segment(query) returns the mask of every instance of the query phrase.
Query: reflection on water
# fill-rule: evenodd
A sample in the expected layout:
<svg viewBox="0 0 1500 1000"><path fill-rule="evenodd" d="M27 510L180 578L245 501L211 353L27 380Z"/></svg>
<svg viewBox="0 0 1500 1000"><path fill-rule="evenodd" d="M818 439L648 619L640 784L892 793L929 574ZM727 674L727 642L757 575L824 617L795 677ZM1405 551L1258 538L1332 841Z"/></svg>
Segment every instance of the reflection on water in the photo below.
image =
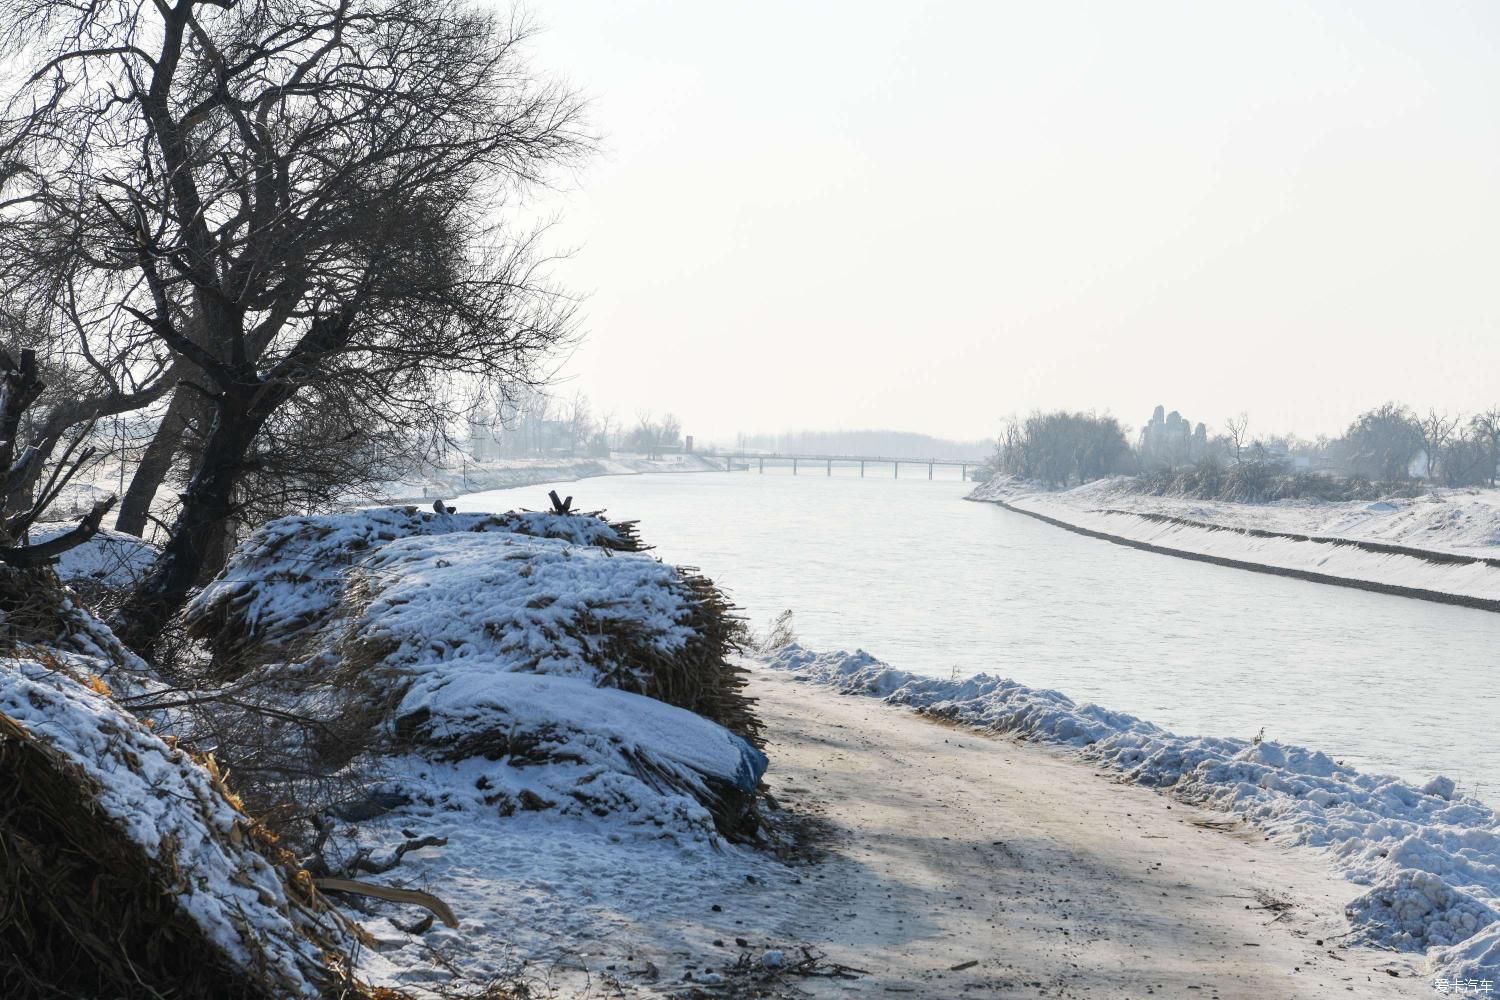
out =
<svg viewBox="0 0 1500 1000"><path fill-rule="evenodd" d="M862 648L900 668L938 676L992 672L1146 718L1178 732L1250 737L1264 726L1268 738L1319 748L1354 765L1422 781L1440 771L1493 801L1500 796L1500 741L1493 739L1500 700L1492 673L1500 621L1496 614L1257 574L1147 553L1079 536L990 505L963 501L967 487L946 470L932 482L914 479L751 472L597 478L559 486L582 509L607 508L611 517L639 519L643 536L666 561L698 566L731 592L757 626L784 608L794 609L796 632L811 649ZM546 485L472 495L456 501L462 510L547 507Z"/></svg>

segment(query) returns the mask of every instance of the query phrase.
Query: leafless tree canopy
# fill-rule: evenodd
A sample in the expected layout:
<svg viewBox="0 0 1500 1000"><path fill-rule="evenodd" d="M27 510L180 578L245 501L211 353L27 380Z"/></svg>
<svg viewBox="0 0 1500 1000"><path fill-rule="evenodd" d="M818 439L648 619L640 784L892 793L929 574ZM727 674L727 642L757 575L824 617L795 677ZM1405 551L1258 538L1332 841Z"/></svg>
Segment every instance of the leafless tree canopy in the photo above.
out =
<svg viewBox="0 0 1500 1000"><path fill-rule="evenodd" d="M90 449L83 445L83 432L70 443L31 502L13 512L0 511L0 564L26 569L42 566L66 550L84 542L98 531L102 519L115 502L114 496L98 502L75 528L47 541L30 544L24 540L30 528L41 518L73 475L90 458ZM43 396L45 389L35 351L25 348L17 359L0 347L0 497L21 493L19 483L35 481L44 454L36 443L22 445L21 429L29 412Z"/></svg>
<svg viewBox="0 0 1500 1000"><path fill-rule="evenodd" d="M1090 481L1111 474L1134 471L1134 459L1120 423L1113 417L1063 411L1046 412L1031 413L1024 421L1010 420L1004 426L991 462L992 468L997 473L1039 480L1050 486L1066 486Z"/></svg>
<svg viewBox="0 0 1500 1000"><path fill-rule="evenodd" d="M1243 448L1249 439L1248 431L1249 425L1248 415L1242 412L1237 416L1226 418L1225 422L1226 434L1233 449L1235 463L1239 463L1242 459Z"/></svg>
<svg viewBox="0 0 1500 1000"><path fill-rule="evenodd" d="M250 464L272 444L263 433L298 400L348 401L359 419L433 427L448 419L459 381L525 382L539 356L568 332L568 306L542 279L534 236L507 236L493 221L505 200L588 150L574 95L533 75L517 50L527 31L456 0L179 0L11 1L3 3L5 56L27 68L0 123L0 298L6 314L99 363L113 392L155 391L164 377L203 396L209 417L172 539L131 613L136 641L176 608L234 505Z"/></svg>

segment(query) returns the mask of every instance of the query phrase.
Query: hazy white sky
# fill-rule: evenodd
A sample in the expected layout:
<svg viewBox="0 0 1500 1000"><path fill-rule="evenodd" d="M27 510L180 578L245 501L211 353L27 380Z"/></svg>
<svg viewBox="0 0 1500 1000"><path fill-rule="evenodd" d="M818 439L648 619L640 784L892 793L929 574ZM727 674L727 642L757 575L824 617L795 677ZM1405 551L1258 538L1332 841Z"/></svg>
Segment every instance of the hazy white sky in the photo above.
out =
<svg viewBox="0 0 1500 1000"><path fill-rule="evenodd" d="M533 57L589 94L606 151L562 200L555 242L578 249L558 275L585 300L586 340L564 369L601 409L677 411L689 433L729 440L736 430L891 427L965 438L991 435L1000 416L1037 407L1100 408L1137 425L1158 401L1212 425L1247 409L1254 429L1337 432L1357 410L1389 398L1465 411L1500 403L1500 4L1489 2L918 2L540 0L530 8L546 28Z"/></svg>

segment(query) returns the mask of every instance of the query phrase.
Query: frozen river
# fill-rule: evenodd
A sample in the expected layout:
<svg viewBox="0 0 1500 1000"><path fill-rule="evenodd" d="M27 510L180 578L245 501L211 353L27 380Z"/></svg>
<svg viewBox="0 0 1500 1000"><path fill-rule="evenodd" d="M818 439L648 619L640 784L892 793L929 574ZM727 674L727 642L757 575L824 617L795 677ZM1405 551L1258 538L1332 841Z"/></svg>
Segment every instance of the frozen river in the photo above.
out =
<svg viewBox="0 0 1500 1000"><path fill-rule="evenodd" d="M557 485L582 510L606 509L613 519L638 519L643 537L668 562L698 566L732 594L758 629L783 608L792 608L798 639L812 649L862 648L899 668L945 677L990 672L1140 716L1180 733L1251 737L1264 727L1267 738L1316 748L1364 769L1397 774L1419 782L1442 772L1493 803L1500 799L1500 685L1495 678L1500 615L1225 568L1144 552L1080 536L996 507L962 500L969 487L946 469L932 482L920 478L892 480L888 468L871 476L748 472L610 477ZM461 510L545 509L548 484L472 495L455 501Z"/></svg>

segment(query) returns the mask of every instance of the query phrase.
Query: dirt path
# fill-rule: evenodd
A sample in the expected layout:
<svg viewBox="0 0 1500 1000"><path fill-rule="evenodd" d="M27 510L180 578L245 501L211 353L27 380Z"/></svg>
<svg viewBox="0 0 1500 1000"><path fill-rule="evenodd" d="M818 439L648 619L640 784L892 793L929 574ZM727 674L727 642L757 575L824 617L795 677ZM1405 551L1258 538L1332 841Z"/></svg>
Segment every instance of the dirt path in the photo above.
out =
<svg viewBox="0 0 1500 1000"><path fill-rule="evenodd" d="M1185 807L1147 790L1117 783L1056 751L943 726L863 697L842 697L759 671L752 682L773 744L770 788L784 803L824 815L833 828L830 857L806 871L801 891L777 890L777 907L758 907L754 885L731 905L735 913L774 909L762 931L817 943L835 961L871 971L857 981L800 981L812 995L1281 998L1431 996L1431 987L1418 976L1419 958L1336 945L1347 928L1341 908L1358 890L1329 873L1316 852L1274 847L1245 827L1226 829L1223 815Z"/></svg>
<svg viewBox="0 0 1500 1000"><path fill-rule="evenodd" d="M1267 1000L1330 997L1431 997L1419 957L1338 946L1348 928L1341 909L1359 890L1331 874L1317 851L1276 848L1247 828L1100 774L1060 751L946 726L867 697L843 696L758 668L751 679L772 748L767 783L787 815L823 829L820 860L788 866L756 851L685 849L671 838L619 837L615 828L536 812L489 824L460 813L422 829L450 838L446 846L415 852L402 863L403 884L438 892L462 917L460 930L435 927L413 938L385 923L366 962L367 973L400 986L437 989L461 971L472 988L518 975L537 997L735 1000L805 997L1006 997ZM821 973L836 964L867 971L851 979L812 978L761 968L768 950L798 961L804 945L814 950Z"/></svg>

